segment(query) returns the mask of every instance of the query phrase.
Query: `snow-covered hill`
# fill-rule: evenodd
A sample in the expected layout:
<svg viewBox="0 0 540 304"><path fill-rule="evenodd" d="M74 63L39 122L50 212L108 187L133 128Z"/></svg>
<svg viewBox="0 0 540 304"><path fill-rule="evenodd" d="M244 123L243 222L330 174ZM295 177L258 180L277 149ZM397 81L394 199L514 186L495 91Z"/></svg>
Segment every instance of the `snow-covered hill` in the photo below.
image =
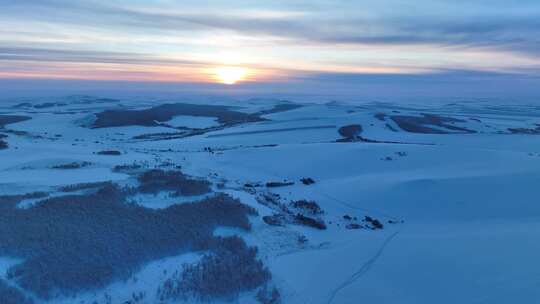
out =
<svg viewBox="0 0 540 304"><path fill-rule="evenodd" d="M298 104L275 100L252 100L248 102L200 104L162 103L74 96L57 100L33 100L0 104L0 156L0 244L0 303L196 303L202 301L222 303L360 303L537 303L540 298L540 267L536 267L540 249L540 205L537 201L540 189L540 107L528 105L495 105L481 101L443 105L343 104ZM216 268L218 276L203 275L196 282L186 269L200 276L198 264ZM204 258L218 257L220 268ZM108 203L110 193L122 197ZM244 240L234 244L233 235L239 236ZM107 201L95 209L86 206ZM216 193L225 193L227 198L215 198ZM81 215L79 223L67 219ZM254 259L249 250L257 247Z"/></svg>

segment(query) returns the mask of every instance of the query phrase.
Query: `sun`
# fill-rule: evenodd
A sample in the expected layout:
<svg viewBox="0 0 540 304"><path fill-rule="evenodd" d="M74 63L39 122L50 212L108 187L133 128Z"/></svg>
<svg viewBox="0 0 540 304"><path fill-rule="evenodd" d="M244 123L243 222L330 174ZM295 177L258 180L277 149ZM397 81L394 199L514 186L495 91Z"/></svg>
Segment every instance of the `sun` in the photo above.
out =
<svg viewBox="0 0 540 304"><path fill-rule="evenodd" d="M224 84L231 85L235 84L240 81L244 80L247 75L248 71L246 68L236 67L218 67L220 68L216 68L214 73L218 81Z"/></svg>

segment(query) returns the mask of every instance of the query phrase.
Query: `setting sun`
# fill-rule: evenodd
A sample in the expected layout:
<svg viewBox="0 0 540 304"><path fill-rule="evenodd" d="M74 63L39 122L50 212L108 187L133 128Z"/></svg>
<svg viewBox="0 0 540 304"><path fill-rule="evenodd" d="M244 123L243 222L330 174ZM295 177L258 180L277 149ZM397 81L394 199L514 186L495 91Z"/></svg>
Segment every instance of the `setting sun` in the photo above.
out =
<svg viewBox="0 0 540 304"><path fill-rule="evenodd" d="M218 81L224 84L230 85L235 84L240 81L244 80L247 74L247 70L246 68L236 67L220 67L215 70L215 75Z"/></svg>

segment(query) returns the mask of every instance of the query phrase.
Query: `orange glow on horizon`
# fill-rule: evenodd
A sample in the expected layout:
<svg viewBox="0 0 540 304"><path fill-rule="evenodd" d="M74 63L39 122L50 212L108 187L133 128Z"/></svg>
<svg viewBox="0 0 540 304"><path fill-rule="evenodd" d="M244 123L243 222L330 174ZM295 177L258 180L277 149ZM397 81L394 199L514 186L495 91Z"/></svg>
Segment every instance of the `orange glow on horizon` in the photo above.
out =
<svg viewBox="0 0 540 304"><path fill-rule="evenodd" d="M229 85L233 85L241 81L247 80L248 73L248 69L240 67L234 67L227 66L223 67L214 68L213 73L214 79L223 84Z"/></svg>

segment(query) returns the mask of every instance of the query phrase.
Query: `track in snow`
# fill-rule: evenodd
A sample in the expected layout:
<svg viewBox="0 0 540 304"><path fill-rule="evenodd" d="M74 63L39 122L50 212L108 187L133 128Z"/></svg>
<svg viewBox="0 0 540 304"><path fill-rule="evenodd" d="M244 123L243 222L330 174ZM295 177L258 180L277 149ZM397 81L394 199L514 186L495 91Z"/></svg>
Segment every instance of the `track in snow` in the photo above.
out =
<svg viewBox="0 0 540 304"><path fill-rule="evenodd" d="M389 236L383 243L382 245L375 254L375 255L371 257L368 261L363 264L361 268L352 275L344 282L332 291L326 304L331 304L338 293L343 289L353 283L369 271L372 266L378 259L382 254L389 243L398 235L399 231Z"/></svg>

